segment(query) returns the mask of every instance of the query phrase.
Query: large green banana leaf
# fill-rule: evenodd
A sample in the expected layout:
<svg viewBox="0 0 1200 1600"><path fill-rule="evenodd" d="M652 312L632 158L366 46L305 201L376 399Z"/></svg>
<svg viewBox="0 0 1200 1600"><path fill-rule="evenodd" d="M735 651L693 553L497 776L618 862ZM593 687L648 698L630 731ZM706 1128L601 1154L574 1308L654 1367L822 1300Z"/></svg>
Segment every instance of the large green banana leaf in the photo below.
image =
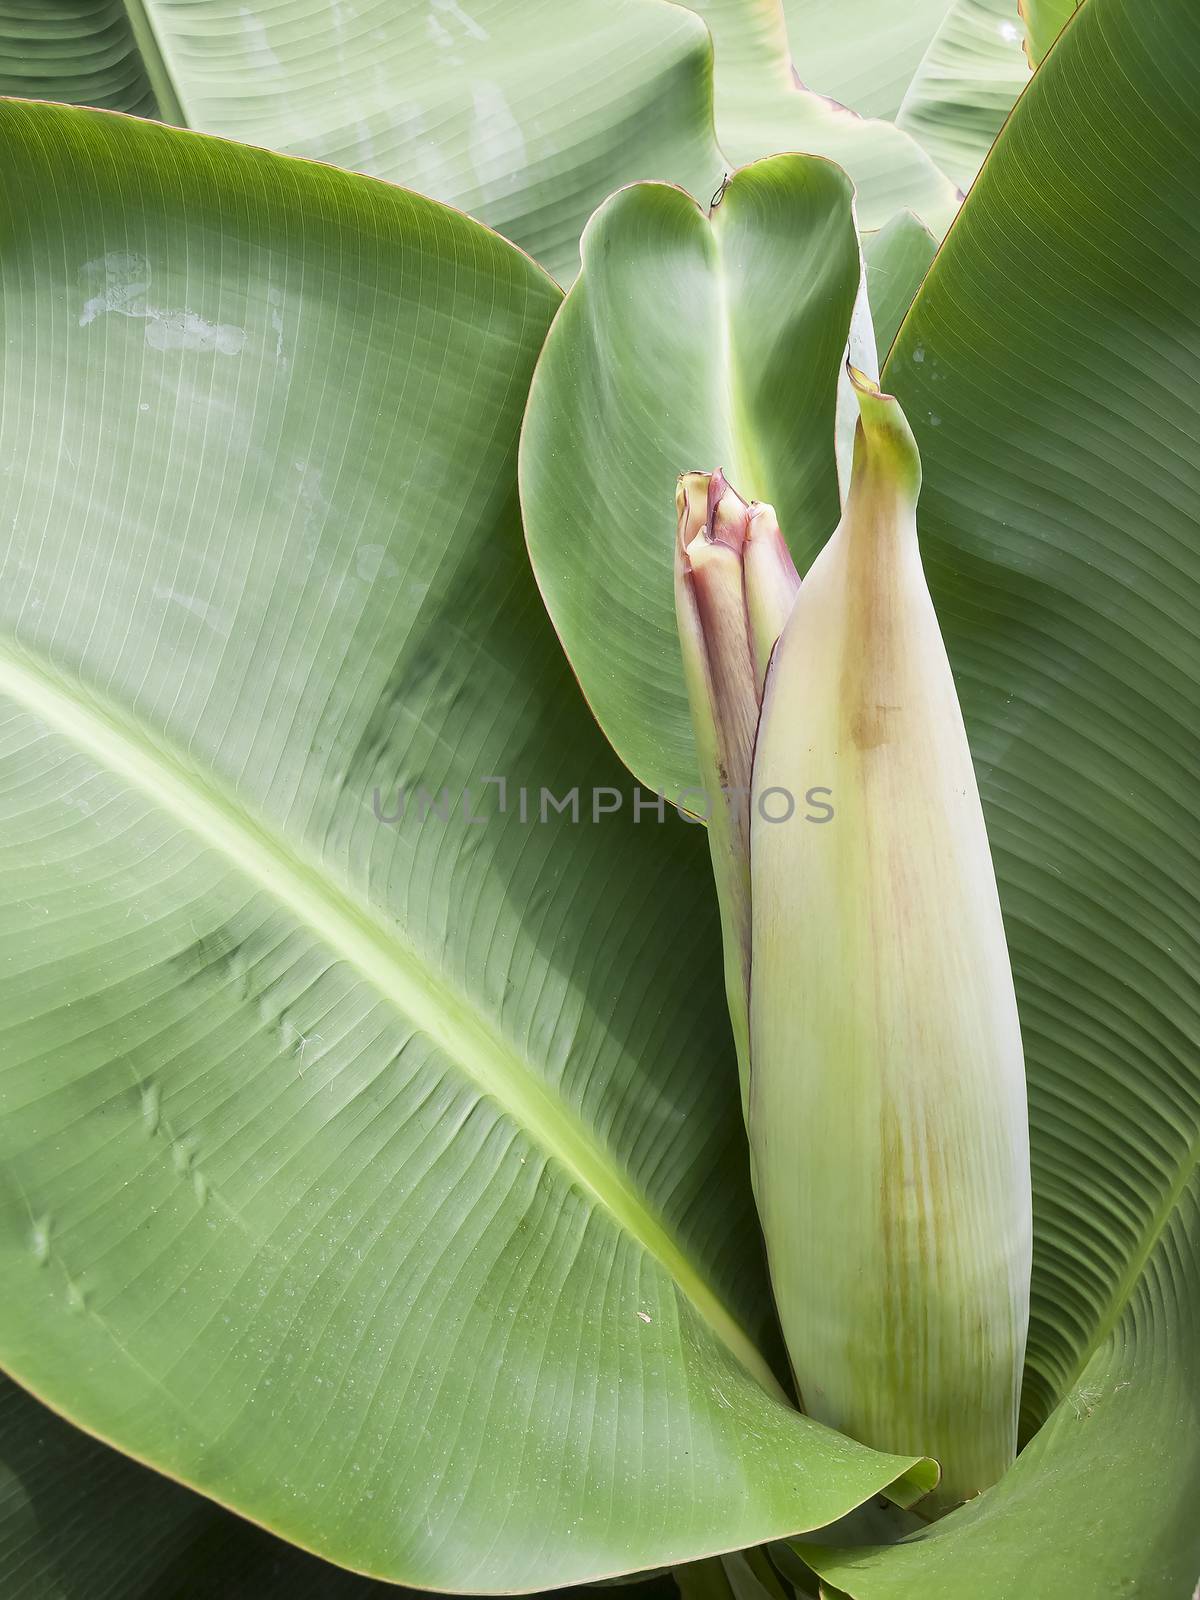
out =
<svg viewBox="0 0 1200 1600"><path fill-rule="evenodd" d="M894 1555L832 1557L822 1570L856 1598L1066 1595L1088 1600L1186 1593L1200 1565L1188 1492L1198 1470L1196 1324L1200 1314L1196 1158L1200 1143L1200 875L1196 850L1200 763L1200 468L1200 108L1190 78L1200 51L1200 14L1188 0L1088 0L1015 110L909 316L885 373L918 433L926 469L920 516L927 569L959 684L985 802L1018 984L1028 1059L1035 1191L1035 1272L1025 1400L1025 1436L1046 1425L1001 1487ZM657 580L651 602L609 597L610 569L577 547L591 490L580 475L582 508L529 528L539 567L554 559L577 607L609 619L604 684L564 626L561 631L592 700L632 677L658 684L666 733L660 750L635 750L645 782L689 770L667 581ZM526 437L548 453L572 436L570 418L551 428L556 369L604 389L604 360L574 305L589 289L590 262L552 332L532 399ZM637 443L606 460L609 481L634 481L688 465L660 413L645 413ZM668 564L674 521L670 502L631 523L647 564ZM609 413L619 413L626 377L616 363L608 372ZM754 335L764 339L777 305L760 298ZM654 271L655 241L626 240ZM602 418L582 451L607 436Z"/></svg>
<svg viewBox="0 0 1200 1600"><path fill-rule="evenodd" d="M67 1423L6 1378L0 1377L0 1564L5 1600L385 1600L428 1593L373 1581L324 1562L111 1449ZM665 1573L632 1585L633 1600L673 1600L675 1587ZM713 1557L696 1564L702 1568L760 1560L760 1555ZM548 1596L579 1600L586 1588L544 1590Z"/></svg>
<svg viewBox="0 0 1200 1600"><path fill-rule="evenodd" d="M700 830L635 814L624 776L591 723L536 595L519 530L514 452L527 385L559 292L524 256L478 225L422 198L340 171L125 118L11 102L0 108L3 344L0 965L0 1360L25 1386L89 1430L317 1553L370 1574L437 1588L520 1589L654 1566L817 1526L907 1470L800 1417L774 1385L771 1322L750 1195ZM580 819L547 803L580 789Z"/></svg>
<svg viewBox="0 0 1200 1600"><path fill-rule="evenodd" d="M710 41L704 25L685 8L657 0L514 0L372 0L364 5L331 0L101 0L52 0L52 14L32 17L30 4L0 0L0 89L91 102L96 61L124 31L123 55L139 46L165 120L382 176L452 204L504 232L564 281L577 270L579 233L593 209L618 186L640 177L661 177L711 194L725 171L712 126ZM123 101L106 82L104 104L145 112L144 93L130 85Z"/></svg>
<svg viewBox="0 0 1200 1600"><path fill-rule="evenodd" d="M608 194L631 180L658 178L709 196L728 167L782 150L805 150L841 161L858 187L860 225L878 228L899 208L913 208L940 235L954 213L961 151L943 172L919 142L890 121L866 119L796 85L780 0L697 0L688 8L658 0L460 0L327 0L47 0L0 0L0 91L149 112L155 101L166 120L389 177L462 208L514 239L564 282L578 270L578 239L588 217ZM932 153L975 137L991 115L972 102L973 35L957 44L950 66L932 64L923 79L914 131L933 130ZM865 25L879 35L890 9L875 1ZM863 37L848 17L841 47L860 51ZM990 109L996 82L988 80L980 94ZM976 7L994 0L955 0Z"/></svg>

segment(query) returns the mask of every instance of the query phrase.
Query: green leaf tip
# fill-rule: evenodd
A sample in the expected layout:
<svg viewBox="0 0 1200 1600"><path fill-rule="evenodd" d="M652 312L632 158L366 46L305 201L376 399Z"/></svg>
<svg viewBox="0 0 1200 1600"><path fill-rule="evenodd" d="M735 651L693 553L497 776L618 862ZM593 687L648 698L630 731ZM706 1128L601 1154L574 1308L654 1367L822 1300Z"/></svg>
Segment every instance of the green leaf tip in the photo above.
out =
<svg viewBox="0 0 1200 1600"><path fill-rule="evenodd" d="M882 479L890 482L897 493L915 507L922 481L922 471L917 443L899 402L894 396L883 391L877 382L848 362L847 370L859 407L859 417L854 439L854 462L849 493L861 496L868 491L868 485Z"/></svg>

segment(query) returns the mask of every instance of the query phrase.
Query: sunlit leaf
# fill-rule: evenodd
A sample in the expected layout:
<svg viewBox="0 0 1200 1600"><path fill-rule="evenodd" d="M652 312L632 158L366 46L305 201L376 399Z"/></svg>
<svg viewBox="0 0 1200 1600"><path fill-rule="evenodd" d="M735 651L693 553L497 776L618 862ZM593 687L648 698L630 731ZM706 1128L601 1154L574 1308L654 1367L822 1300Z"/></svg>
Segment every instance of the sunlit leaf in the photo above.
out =
<svg viewBox="0 0 1200 1600"><path fill-rule="evenodd" d="M906 1470L800 1417L772 1378L771 1317L751 1205L703 836L677 819L634 816L629 783L591 722L536 594L520 533L515 460L520 409L559 291L525 257L472 221L412 194L350 174L133 119L10 102L0 108L4 519L0 1051L0 1358L21 1383L91 1431L327 1559L409 1585L479 1591L543 1587L703 1556L823 1522Z"/></svg>

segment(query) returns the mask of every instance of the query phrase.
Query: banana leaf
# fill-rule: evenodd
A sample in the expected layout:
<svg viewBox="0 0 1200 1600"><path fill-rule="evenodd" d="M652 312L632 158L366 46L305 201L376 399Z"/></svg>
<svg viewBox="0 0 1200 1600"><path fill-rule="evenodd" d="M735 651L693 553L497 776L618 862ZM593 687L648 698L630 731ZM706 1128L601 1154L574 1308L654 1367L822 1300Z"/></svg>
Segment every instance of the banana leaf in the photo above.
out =
<svg viewBox="0 0 1200 1600"><path fill-rule="evenodd" d="M1018 44L1007 56L1019 77L1004 87L1005 36L953 22L958 7L998 4L999 0L941 0L917 14L913 49L897 52L912 80L911 133L894 122L900 98L882 118L847 109L797 83L780 0L695 0L689 8L659 0L479 0L361 6L335 0L38 0L0 0L0 93L111 107L345 166L405 184L469 212L516 241L564 283L578 271L579 239L587 219L608 194L631 181L658 178L707 197L733 168L778 151L803 150L843 163L857 187L860 224L878 228L901 207L914 210L941 236L955 211L964 164L981 155L1027 69ZM831 48L857 58L865 40L890 50L894 8L872 0L864 14L830 21Z"/></svg>
<svg viewBox="0 0 1200 1600"><path fill-rule="evenodd" d="M902 1498L933 1469L866 1450L801 1416L785 1398L751 1199L703 837L671 814L639 816L623 773L591 722L536 595L520 535L516 439L530 375L560 292L526 257L476 223L418 196L341 171L113 114L10 102L0 107L3 518L0 926L0 1362L24 1387L100 1438L338 1565L418 1587L488 1591L541 1588L697 1558L819 1525L885 1486Z"/></svg>

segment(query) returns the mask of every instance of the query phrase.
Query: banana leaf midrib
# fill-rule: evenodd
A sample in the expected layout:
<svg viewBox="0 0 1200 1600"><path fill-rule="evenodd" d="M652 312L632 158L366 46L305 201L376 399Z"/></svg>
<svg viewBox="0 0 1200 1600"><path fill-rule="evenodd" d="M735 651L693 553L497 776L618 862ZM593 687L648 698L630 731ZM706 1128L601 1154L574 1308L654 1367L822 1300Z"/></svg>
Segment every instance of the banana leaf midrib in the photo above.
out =
<svg viewBox="0 0 1200 1600"><path fill-rule="evenodd" d="M191 126L173 77L167 57L160 42L146 0L123 0L125 10L131 33L160 115L164 121L183 127Z"/></svg>
<svg viewBox="0 0 1200 1600"><path fill-rule="evenodd" d="M764 1387L782 1399L782 1391L759 1348L629 1178L551 1088L541 1082L510 1041L459 992L370 910L357 902L213 782L199 777L158 738L135 732L95 696L29 656L0 644L0 690L98 763L139 790L272 896L431 1039L446 1057L601 1205L619 1227L660 1263L711 1329Z"/></svg>
<svg viewBox="0 0 1200 1600"><path fill-rule="evenodd" d="M1078 1385L1091 1361L1117 1327L1142 1278L1167 1232L1175 1212L1200 1164L1200 1133L1184 1152L1174 1179L1151 1216L1114 1288L1109 1307L1098 1320L1092 1336L1065 1377L1054 1402L1059 1405Z"/></svg>

